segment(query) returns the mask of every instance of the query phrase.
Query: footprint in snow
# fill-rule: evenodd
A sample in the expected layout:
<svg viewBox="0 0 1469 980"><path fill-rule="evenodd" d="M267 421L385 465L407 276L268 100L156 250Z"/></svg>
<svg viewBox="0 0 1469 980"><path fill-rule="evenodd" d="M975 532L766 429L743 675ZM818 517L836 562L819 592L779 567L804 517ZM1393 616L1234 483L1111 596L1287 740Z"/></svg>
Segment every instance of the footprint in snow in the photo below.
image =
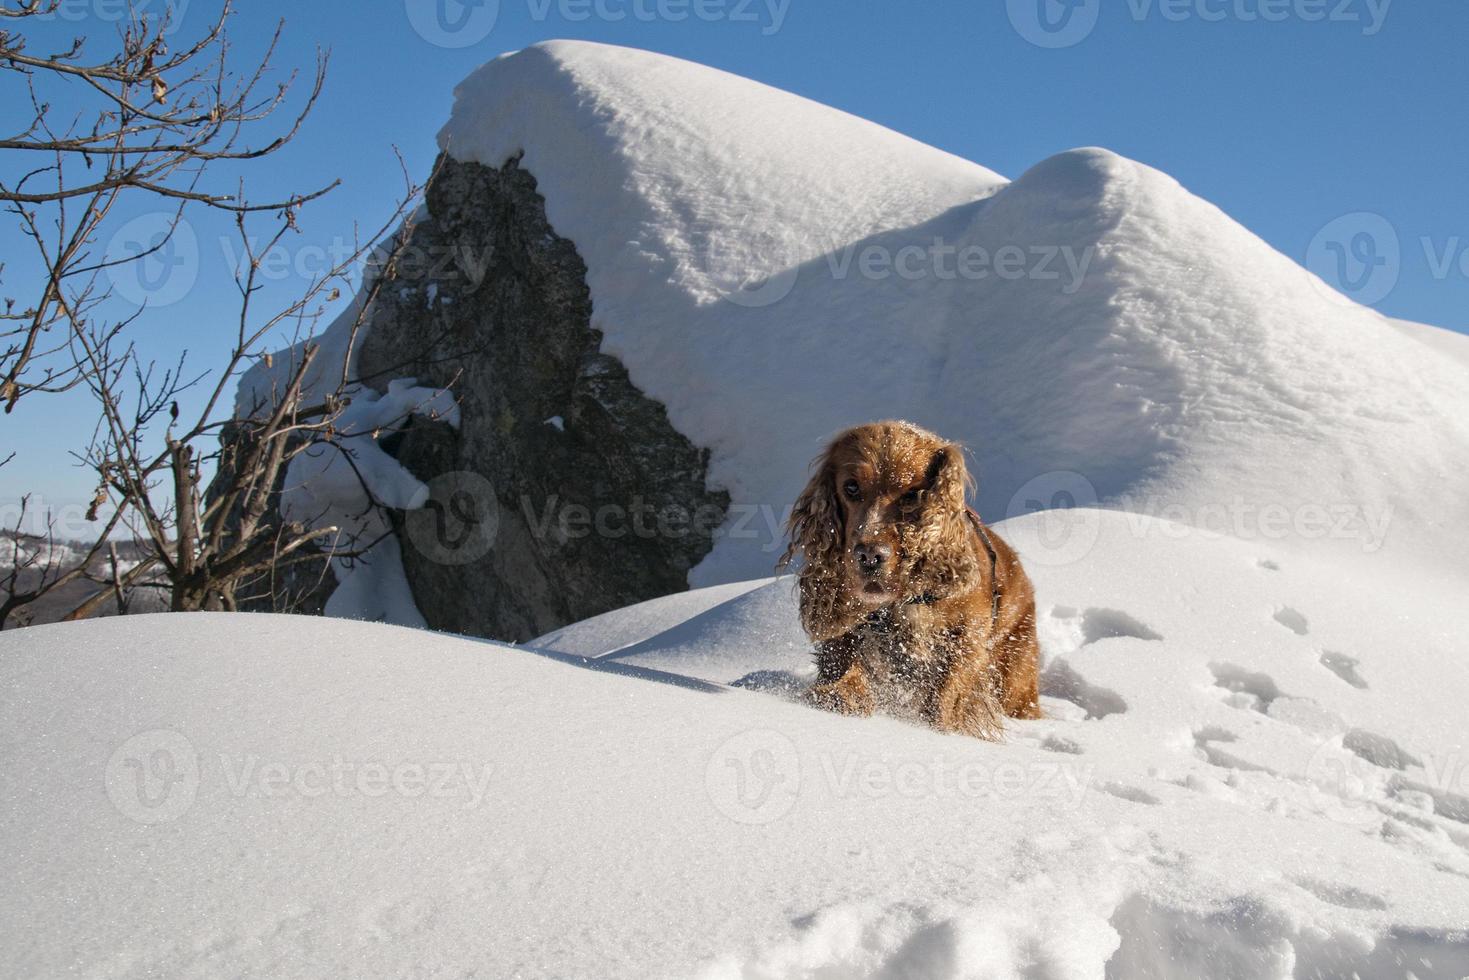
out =
<svg viewBox="0 0 1469 980"><path fill-rule="evenodd" d="M1276 720L1316 734L1333 734L1342 730L1346 725L1339 716L1309 698L1288 695L1281 691L1275 681L1268 674L1252 671L1229 662L1216 662L1208 665L1215 678L1215 686L1227 692L1225 700L1230 706L1244 710L1252 710Z"/></svg>
<svg viewBox="0 0 1469 980"><path fill-rule="evenodd" d="M1059 605L1051 608L1047 616L1040 618L1038 627L1042 648L1050 656L1065 655L1103 640L1117 638L1130 638L1151 641L1163 640L1162 635L1130 614L1120 610L1102 607L1092 607L1081 610L1069 606Z"/></svg>
<svg viewBox="0 0 1469 980"><path fill-rule="evenodd" d="M1115 691L1090 683L1064 660L1058 659L1050 664L1040 678L1040 691L1042 695L1060 699L1069 702L1085 711L1085 720L1098 720L1113 714L1126 712L1128 708L1126 701Z"/></svg>
<svg viewBox="0 0 1469 980"><path fill-rule="evenodd" d="M1369 685L1357 669L1360 662L1356 659L1339 652L1325 650L1320 654L1319 662L1343 681L1356 688L1366 690Z"/></svg>
<svg viewBox="0 0 1469 980"><path fill-rule="evenodd" d="M1320 901L1343 908L1359 910L1383 911L1387 909L1387 903L1380 897L1346 884L1327 882L1307 877L1293 877L1292 883L1313 895Z"/></svg>
<svg viewBox="0 0 1469 980"><path fill-rule="evenodd" d="M1078 613L1074 608L1062 606L1052 608L1051 617L1062 620L1079 620L1082 645L1092 644L1104 639L1127 637L1151 641L1163 640L1161 635L1129 613L1116 609L1101 607L1090 607Z"/></svg>
<svg viewBox="0 0 1469 980"><path fill-rule="evenodd" d="M1077 742L1069 738L1052 734L1045 737L1040 744L1043 750L1059 753L1077 755L1083 754L1084 750Z"/></svg>
<svg viewBox="0 0 1469 980"><path fill-rule="evenodd" d="M1306 636L1309 631L1308 623L1306 617L1297 610L1289 606L1283 606L1276 610L1273 616L1276 622L1300 636Z"/></svg>
<svg viewBox="0 0 1469 980"><path fill-rule="evenodd" d="M1273 679L1265 673L1253 672L1234 664L1226 662L1215 662L1207 665L1215 679L1215 686L1229 692L1228 703L1235 707L1246 708L1268 714L1270 706L1282 693Z"/></svg>
<svg viewBox="0 0 1469 980"><path fill-rule="evenodd" d="M1421 767L1422 763L1419 759L1407 752L1395 741L1388 737L1361 729L1352 729L1343 736L1343 747L1364 760L1380 768L1402 771L1410 766Z"/></svg>
<svg viewBox="0 0 1469 980"><path fill-rule="evenodd" d="M1193 731L1195 751L1199 758L1216 767L1240 771L1260 772L1276 775L1273 771L1264 766L1248 762L1220 748L1218 746L1238 742L1238 735L1219 726L1208 725Z"/></svg>
<svg viewBox="0 0 1469 980"><path fill-rule="evenodd" d="M1144 805L1159 805L1161 801L1154 795L1140 788L1122 783L1109 781L1100 784L1099 788L1110 795L1129 802Z"/></svg>

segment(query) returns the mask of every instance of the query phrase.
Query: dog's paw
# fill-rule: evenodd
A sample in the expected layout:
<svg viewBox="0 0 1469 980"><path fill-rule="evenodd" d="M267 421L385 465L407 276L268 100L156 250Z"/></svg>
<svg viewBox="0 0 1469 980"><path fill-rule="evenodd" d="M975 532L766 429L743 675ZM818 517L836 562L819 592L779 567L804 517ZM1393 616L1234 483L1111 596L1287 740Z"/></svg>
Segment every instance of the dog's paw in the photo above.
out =
<svg viewBox="0 0 1469 980"><path fill-rule="evenodd" d="M813 685L806 693L803 700L820 709L848 715L865 716L873 714L875 710L875 702L865 680L859 677L853 678L850 674L835 682Z"/></svg>
<svg viewBox="0 0 1469 980"><path fill-rule="evenodd" d="M984 684L965 684L957 680L947 685L939 694L935 702L931 722L935 729L942 732L967 735L991 741L1001 740L1003 732L1003 711L993 692Z"/></svg>

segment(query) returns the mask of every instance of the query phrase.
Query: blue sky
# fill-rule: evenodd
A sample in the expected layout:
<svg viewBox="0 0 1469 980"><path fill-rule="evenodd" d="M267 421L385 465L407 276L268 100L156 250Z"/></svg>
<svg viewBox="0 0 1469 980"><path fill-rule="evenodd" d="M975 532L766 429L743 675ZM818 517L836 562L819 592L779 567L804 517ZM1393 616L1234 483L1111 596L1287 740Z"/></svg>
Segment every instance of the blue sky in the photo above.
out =
<svg viewBox="0 0 1469 980"><path fill-rule="evenodd" d="M1168 172L1291 257L1338 276L1385 313L1469 332L1469 203L1463 179L1469 148L1463 98L1469 90L1469 4L1449 0L1010 0L907 3L860 0L482 0L468 7L455 0L317 0L294 4L249 0L232 21L240 65L261 49L279 18L287 23L276 65L309 67L318 46L332 50L324 98L296 143L249 171L257 199L342 179L342 187L304 212L293 258L382 223L401 187L395 144L416 177L428 174L456 82L491 56L551 37L581 38L642 47L713 65L863 116L1013 177L1058 150L1099 144ZM66 449L85 437L94 416L88 398L78 395L33 401L0 421L0 446L19 457L0 472L0 508L28 490L57 509L89 497L89 479L67 462ZM200 369L218 358L228 341L226 322L236 309L222 224L206 216L196 223L199 274L191 289L138 326L139 342L162 357L184 344ZM31 42L38 49L77 34L103 39L112 30L113 0L66 0L61 16ZM7 221L0 294L22 294L27 266L23 244ZM185 37L201 29L219 9L210 0L173 0ZM270 284L273 291L297 288L300 278L288 269ZM11 123L16 106L8 91L0 121Z"/></svg>

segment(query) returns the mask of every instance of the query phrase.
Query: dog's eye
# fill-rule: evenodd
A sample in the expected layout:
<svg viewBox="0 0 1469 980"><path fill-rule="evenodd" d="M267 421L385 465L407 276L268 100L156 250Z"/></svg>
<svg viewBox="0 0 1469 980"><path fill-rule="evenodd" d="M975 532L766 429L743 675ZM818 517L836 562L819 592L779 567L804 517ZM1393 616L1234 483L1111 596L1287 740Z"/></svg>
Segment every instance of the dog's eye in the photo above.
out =
<svg viewBox="0 0 1469 980"><path fill-rule="evenodd" d="M859 484L854 480L849 479L843 486L843 492L846 497L851 500L858 500L861 496L861 492Z"/></svg>
<svg viewBox="0 0 1469 980"><path fill-rule="evenodd" d="M915 505L919 502L921 494L919 489L913 489L903 494L899 499L900 504L910 507Z"/></svg>

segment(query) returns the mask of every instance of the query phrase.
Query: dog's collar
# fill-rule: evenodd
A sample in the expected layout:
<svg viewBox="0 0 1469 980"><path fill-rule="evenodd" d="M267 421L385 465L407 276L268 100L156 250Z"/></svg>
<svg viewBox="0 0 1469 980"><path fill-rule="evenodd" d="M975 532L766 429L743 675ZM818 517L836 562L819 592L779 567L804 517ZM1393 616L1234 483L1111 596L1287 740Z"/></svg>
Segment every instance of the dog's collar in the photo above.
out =
<svg viewBox="0 0 1469 980"><path fill-rule="evenodd" d="M977 512L971 507L966 507L966 513L975 529L988 555L990 566L991 590L992 594L991 615L991 628L998 624L1001 599L1001 592L997 574L997 553L987 533Z"/></svg>

